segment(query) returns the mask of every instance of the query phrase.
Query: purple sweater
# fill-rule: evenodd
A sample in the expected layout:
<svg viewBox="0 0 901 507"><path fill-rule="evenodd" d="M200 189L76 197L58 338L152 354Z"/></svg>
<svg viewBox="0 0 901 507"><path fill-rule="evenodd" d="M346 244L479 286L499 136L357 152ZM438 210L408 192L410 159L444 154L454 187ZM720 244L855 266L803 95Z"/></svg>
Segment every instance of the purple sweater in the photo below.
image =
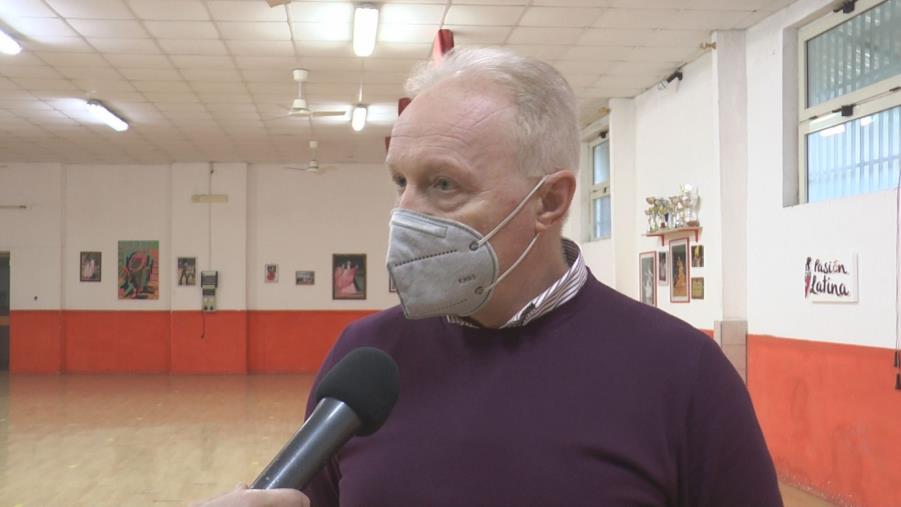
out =
<svg viewBox="0 0 901 507"><path fill-rule="evenodd" d="M765 507L782 506L774 469L745 386L714 342L689 325L665 313L627 298L590 277L584 288L571 301L526 326L502 330L469 328L448 323L442 317L409 322L396 307L353 323L344 332L321 368L325 372L353 348L370 345L384 350L396 360L400 371L400 397L385 425L374 436L353 438L306 489L314 507L364 507L575 506Z"/></svg>

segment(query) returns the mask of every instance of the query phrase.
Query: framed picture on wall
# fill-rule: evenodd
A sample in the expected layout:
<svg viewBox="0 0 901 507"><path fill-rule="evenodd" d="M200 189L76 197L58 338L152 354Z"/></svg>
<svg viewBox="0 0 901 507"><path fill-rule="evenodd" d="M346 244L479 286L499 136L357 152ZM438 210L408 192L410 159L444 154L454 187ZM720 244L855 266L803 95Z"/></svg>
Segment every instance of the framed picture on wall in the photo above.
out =
<svg viewBox="0 0 901 507"><path fill-rule="evenodd" d="M668 285L668 275L667 252L658 252L658 279L659 285L664 286Z"/></svg>
<svg viewBox="0 0 901 507"><path fill-rule="evenodd" d="M102 252L96 251L82 251L80 254L80 267L79 269L81 282L101 282L101 276Z"/></svg>
<svg viewBox="0 0 901 507"><path fill-rule="evenodd" d="M315 271L295 271L295 279L296 285L315 285Z"/></svg>
<svg viewBox="0 0 901 507"><path fill-rule="evenodd" d="M651 306L656 306L657 302L657 257L656 252L645 252L639 254L639 293L641 302Z"/></svg>
<svg viewBox="0 0 901 507"><path fill-rule="evenodd" d="M692 268L704 268L704 245L698 244L694 244L691 248L691 264Z"/></svg>
<svg viewBox="0 0 901 507"><path fill-rule="evenodd" d="M669 241L669 247L670 279L670 301L673 303L685 303L690 302L691 298L690 291L690 274L689 241L688 237Z"/></svg>
<svg viewBox="0 0 901 507"><path fill-rule="evenodd" d="M343 300L366 299L366 254L333 254L333 300Z"/></svg>
<svg viewBox="0 0 901 507"><path fill-rule="evenodd" d="M704 300L704 277L692 277L691 280L691 298L694 300Z"/></svg>
<svg viewBox="0 0 901 507"><path fill-rule="evenodd" d="M177 286L196 286L196 257L177 257Z"/></svg>
<svg viewBox="0 0 901 507"><path fill-rule="evenodd" d="M155 300L159 299L159 241L118 241L118 299Z"/></svg>
<svg viewBox="0 0 901 507"><path fill-rule="evenodd" d="M264 269L264 283L278 283L278 274L279 276L278 264L265 264Z"/></svg>

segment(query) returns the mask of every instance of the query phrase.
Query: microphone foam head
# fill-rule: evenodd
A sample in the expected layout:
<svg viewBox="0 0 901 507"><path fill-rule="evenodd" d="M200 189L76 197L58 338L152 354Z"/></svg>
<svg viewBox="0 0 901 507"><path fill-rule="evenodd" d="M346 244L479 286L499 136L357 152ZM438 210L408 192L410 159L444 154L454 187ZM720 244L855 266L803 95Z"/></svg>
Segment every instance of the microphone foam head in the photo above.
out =
<svg viewBox="0 0 901 507"><path fill-rule="evenodd" d="M353 350L341 360L323 377L316 390L315 395L317 402L324 398L332 398L344 402L357 414L363 425L357 434L361 436L370 435L380 428L390 413L397 399L399 390L399 373L397 365L389 355L378 349L370 347L362 347Z"/></svg>

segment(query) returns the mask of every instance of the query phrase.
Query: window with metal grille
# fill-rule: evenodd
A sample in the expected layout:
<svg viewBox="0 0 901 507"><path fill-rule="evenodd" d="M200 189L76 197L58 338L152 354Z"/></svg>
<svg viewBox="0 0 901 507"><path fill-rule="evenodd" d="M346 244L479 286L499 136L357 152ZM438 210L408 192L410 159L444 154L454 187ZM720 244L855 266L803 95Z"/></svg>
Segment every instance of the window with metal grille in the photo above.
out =
<svg viewBox="0 0 901 507"><path fill-rule="evenodd" d="M860 0L844 4L830 14L811 23L799 31L800 84L799 95L800 178L801 202L814 202L888 189L897 185L901 174L901 50L901 0Z"/></svg>

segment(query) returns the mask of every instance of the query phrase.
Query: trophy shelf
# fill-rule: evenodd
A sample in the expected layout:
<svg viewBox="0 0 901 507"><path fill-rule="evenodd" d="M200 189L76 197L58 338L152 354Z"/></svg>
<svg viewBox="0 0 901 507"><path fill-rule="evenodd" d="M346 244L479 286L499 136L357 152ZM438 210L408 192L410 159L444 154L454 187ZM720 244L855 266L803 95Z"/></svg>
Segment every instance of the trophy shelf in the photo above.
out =
<svg viewBox="0 0 901 507"><path fill-rule="evenodd" d="M657 231L644 233L644 236L649 237L659 237L661 242L661 246L664 246L666 237L672 236L676 234L688 232L689 233L694 233L695 243L699 243L699 235L702 229L702 226L687 226L673 229L662 229Z"/></svg>

